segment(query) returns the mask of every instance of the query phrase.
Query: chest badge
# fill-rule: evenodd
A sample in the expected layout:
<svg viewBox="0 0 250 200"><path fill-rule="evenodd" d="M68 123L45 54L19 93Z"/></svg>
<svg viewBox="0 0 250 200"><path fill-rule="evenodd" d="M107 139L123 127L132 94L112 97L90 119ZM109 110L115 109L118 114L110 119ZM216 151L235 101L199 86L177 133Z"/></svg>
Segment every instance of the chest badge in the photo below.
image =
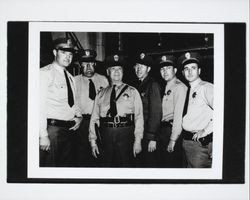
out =
<svg viewBox="0 0 250 200"><path fill-rule="evenodd" d="M129 97L129 96L126 92L124 95L123 93L123 97L126 101Z"/></svg>
<svg viewBox="0 0 250 200"><path fill-rule="evenodd" d="M196 98L197 94L195 91L192 95L192 98Z"/></svg>
<svg viewBox="0 0 250 200"><path fill-rule="evenodd" d="M172 91L170 90L168 90L166 94L169 95L170 95Z"/></svg>

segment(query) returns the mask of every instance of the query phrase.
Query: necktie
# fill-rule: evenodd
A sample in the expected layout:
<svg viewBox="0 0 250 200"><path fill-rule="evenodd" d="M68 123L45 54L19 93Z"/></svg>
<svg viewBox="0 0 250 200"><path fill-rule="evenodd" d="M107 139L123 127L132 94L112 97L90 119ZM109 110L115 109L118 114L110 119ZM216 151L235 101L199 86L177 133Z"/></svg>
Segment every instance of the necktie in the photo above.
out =
<svg viewBox="0 0 250 200"><path fill-rule="evenodd" d="M182 116L184 117L186 115L188 106L189 98L190 90L190 86L188 86L188 90L187 90L185 102L183 111L183 115Z"/></svg>
<svg viewBox="0 0 250 200"><path fill-rule="evenodd" d="M110 102L110 113L111 117L115 117L117 114L116 99L115 101L116 96L116 92L115 89L116 85L113 85L113 88L111 93Z"/></svg>
<svg viewBox="0 0 250 200"><path fill-rule="evenodd" d="M89 81L89 97L92 101L93 99L94 101L96 94L95 86L92 80L90 78Z"/></svg>
<svg viewBox="0 0 250 200"><path fill-rule="evenodd" d="M74 104L73 94L72 89L70 84L69 79L67 75L66 70L64 70L64 73L67 85L68 97L68 103L71 108Z"/></svg>

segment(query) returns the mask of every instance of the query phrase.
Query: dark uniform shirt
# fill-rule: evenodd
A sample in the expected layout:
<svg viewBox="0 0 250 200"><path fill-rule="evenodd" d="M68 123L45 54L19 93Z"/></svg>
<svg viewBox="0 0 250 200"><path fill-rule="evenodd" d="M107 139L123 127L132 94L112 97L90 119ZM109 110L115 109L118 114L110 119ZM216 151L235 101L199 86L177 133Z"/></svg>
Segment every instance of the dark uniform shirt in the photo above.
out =
<svg viewBox="0 0 250 200"><path fill-rule="evenodd" d="M159 130L162 113L161 99L160 88L159 84L151 77L147 76L141 83L138 88L139 93L140 93L143 105L144 128L144 138L151 140L156 140L156 135L158 130Z"/></svg>

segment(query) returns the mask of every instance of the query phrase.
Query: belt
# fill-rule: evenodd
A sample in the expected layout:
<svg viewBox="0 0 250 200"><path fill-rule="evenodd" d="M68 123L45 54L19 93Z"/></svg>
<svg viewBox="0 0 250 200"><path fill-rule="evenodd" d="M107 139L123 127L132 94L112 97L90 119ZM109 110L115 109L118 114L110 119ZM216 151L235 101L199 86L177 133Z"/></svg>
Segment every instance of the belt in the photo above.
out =
<svg viewBox="0 0 250 200"><path fill-rule="evenodd" d="M203 146L207 145L210 141L211 143L213 139L213 133L212 133L208 135L199 139L199 140ZM184 130L182 130L183 139L186 140L192 140L193 136L195 133Z"/></svg>
<svg viewBox="0 0 250 200"><path fill-rule="evenodd" d="M57 126L65 128L70 128L74 126L75 125L75 121L74 120L70 121L59 120L55 119L47 119L47 121L48 125L55 126Z"/></svg>
<svg viewBox="0 0 250 200"><path fill-rule="evenodd" d="M118 123L110 122L103 122L102 124L101 122L101 127L117 128L122 127L127 127L135 125L132 123L134 122L122 122Z"/></svg>
<svg viewBox="0 0 250 200"><path fill-rule="evenodd" d="M91 116L90 114L82 114L83 119L90 120Z"/></svg>
<svg viewBox="0 0 250 200"><path fill-rule="evenodd" d="M102 127L109 127L113 128L124 127L133 126L134 124L134 114L128 114L124 117L119 116L111 117L106 117L100 118L100 122Z"/></svg>
<svg viewBox="0 0 250 200"><path fill-rule="evenodd" d="M103 122L111 122L115 123L128 122L134 122L134 114L128 114L124 117L119 116L111 117L101 117L100 120L101 124Z"/></svg>
<svg viewBox="0 0 250 200"><path fill-rule="evenodd" d="M172 127L173 121L174 120L170 120L168 121L161 121L161 126L164 127Z"/></svg>

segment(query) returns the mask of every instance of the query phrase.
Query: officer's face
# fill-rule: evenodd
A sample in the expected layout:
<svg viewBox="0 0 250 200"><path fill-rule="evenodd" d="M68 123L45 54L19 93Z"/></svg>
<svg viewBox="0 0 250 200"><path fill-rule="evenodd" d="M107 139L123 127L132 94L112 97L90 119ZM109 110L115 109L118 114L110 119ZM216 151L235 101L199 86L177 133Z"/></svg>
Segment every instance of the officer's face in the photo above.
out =
<svg viewBox="0 0 250 200"><path fill-rule="evenodd" d="M165 66L160 69L161 76L165 81L169 81L173 79L174 78L177 71L177 69L172 66Z"/></svg>
<svg viewBox="0 0 250 200"><path fill-rule="evenodd" d="M198 64L196 63L190 63L186 65L185 65L183 70L183 74L185 77L187 81L192 82L198 79L200 74L201 70L202 69L198 68Z"/></svg>
<svg viewBox="0 0 250 200"><path fill-rule="evenodd" d="M68 67L72 61L73 57L73 53L71 52L60 50L53 50L54 56L55 56L55 60L58 64L60 66L64 67Z"/></svg>
<svg viewBox="0 0 250 200"><path fill-rule="evenodd" d="M123 68L120 66L112 66L114 67L109 67L107 71L108 76L109 75L112 82L121 82L123 77Z"/></svg>
<svg viewBox="0 0 250 200"><path fill-rule="evenodd" d="M95 68L95 63L93 62L82 62L81 65L83 68L83 75L87 77L92 77L94 75L95 71L94 66Z"/></svg>
<svg viewBox="0 0 250 200"><path fill-rule="evenodd" d="M144 65L137 63L134 67L136 75L139 79L145 79L143 78L147 77L148 74L151 68L146 66L147 65Z"/></svg>

